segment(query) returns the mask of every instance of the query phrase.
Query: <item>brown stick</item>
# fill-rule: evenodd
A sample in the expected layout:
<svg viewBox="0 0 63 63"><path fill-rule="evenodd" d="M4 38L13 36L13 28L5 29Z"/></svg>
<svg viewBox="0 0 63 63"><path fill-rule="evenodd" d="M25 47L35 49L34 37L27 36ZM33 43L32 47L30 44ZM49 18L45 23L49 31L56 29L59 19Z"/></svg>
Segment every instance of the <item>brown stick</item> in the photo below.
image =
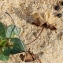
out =
<svg viewBox="0 0 63 63"><path fill-rule="evenodd" d="M44 28L43 26L39 34L34 40L29 43L25 44L28 45L32 43L36 40L37 40L37 39L40 35L42 32Z"/></svg>
<svg viewBox="0 0 63 63"><path fill-rule="evenodd" d="M12 19L13 24L15 24L14 20L13 19L9 13L8 12L4 12Z"/></svg>

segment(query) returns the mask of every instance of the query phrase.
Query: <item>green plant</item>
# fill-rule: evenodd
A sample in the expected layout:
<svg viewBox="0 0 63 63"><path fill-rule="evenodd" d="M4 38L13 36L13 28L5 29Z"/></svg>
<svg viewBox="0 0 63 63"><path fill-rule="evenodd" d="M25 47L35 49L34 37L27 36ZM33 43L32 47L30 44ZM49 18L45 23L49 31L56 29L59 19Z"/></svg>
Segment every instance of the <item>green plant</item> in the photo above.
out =
<svg viewBox="0 0 63 63"><path fill-rule="evenodd" d="M15 34L16 35L18 36L20 32L20 28L16 27L15 25L11 25L6 28L5 29L3 23L0 22L0 60L1 60L5 61L9 59L10 54L14 54L25 51L26 49L26 47L24 43L18 38L14 38Z"/></svg>

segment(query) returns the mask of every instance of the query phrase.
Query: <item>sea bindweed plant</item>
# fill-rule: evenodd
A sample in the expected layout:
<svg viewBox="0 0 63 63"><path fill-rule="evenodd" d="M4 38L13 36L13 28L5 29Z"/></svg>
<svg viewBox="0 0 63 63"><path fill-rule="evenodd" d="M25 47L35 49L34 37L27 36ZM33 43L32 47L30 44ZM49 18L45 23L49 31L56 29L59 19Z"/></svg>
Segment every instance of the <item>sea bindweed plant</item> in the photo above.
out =
<svg viewBox="0 0 63 63"><path fill-rule="evenodd" d="M22 52L26 50L26 46L23 42L23 41L18 38L13 37L16 35L18 36L20 32L20 28L18 28L18 27L14 25L9 25L6 29L3 24L3 23L0 22L0 60L7 61L8 60L10 55L12 54L16 54Z"/></svg>

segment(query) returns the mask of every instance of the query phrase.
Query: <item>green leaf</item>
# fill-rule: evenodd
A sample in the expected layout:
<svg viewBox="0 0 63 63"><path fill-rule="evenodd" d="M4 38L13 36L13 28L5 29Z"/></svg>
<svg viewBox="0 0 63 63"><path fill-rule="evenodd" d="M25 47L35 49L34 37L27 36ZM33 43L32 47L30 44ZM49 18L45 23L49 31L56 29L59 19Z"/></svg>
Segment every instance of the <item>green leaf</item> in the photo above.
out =
<svg viewBox="0 0 63 63"><path fill-rule="evenodd" d="M7 61L9 58L10 57L4 54L5 53L0 53L0 60Z"/></svg>
<svg viewBox="0 0 63 63"><path fill-rule="evenodd" d="M10 25L7 29L6 33L6 37L9 38L10 38L12 33L14 29L14 25Z"/></svg>
<svg viewBox="0 0 63 63"><path fill-rule="evenodd" d="M0 21L0 39L5 38L6 38L5 30L3 25Z"/></svg>
<svg viewBox="0 0 63 63"><path fill-rule="evenodd" d="M10 47L11 54L14 54L25 51L26 50L26 46L25 45L20 39L16 38L12 38L11 41L13 44L14 42L14 46L12 47Z"/></svg>
<svg viewBox="0 0 63 63"><path fill-rule="evenodd" d="M4 47L6 45L7 41L6 39L1 39L0 43L0 47Z"/></svg>
<svg viewBox="0 0 63 63"><path fill-rule="evenodd" d="M13 31L14 36L15 35L19 35L20 31L20 28L19 28L15 26L14 30Z"/></svg>
<svg viewBox="0 0 63 63"><path fill-rule="evenodd" d="M9 25L11 26L8 26L6 33L6 37L9 38L13 38L15 34L16 35L19 35L20 31L20 28L19 28L14 25Z"/></svg>
<svg viewBox="0 0 63 63"><path fill-rule="evenodd" d="M0 53L0 60L7 61L9 59L10 53L9 48L7 47L3 47L1 52Z"/></svg>

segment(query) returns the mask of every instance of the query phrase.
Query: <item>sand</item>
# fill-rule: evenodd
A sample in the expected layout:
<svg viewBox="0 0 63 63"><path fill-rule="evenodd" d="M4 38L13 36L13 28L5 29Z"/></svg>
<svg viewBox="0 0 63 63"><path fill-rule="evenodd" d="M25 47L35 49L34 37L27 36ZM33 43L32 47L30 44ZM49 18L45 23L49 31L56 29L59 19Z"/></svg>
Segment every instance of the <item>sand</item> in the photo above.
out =
<svg viewBox="0 0 63 63"><path fill-rule="evenodd" d="M60 0L0 0L0 22L4 23L7 27L8 26L12 24L14 24L19 27L20 28L21 28L20 38L25 44L29 43L35 39L38 35L40 32L42 28L43 27L40 27L30 24L34 21L36 21L33 16L36 12L37 13L41 14L41 15L44 19L45 20L50 24L53 24L57 29L56 31L52 31L49 29L44 29L40 36L39 36L37 40L32 43L28 45L26 45L27 49L31 48L29 49L35 54L39 54L37 53L43 52L43 54L39 55L39 57L42 63L63 63L63 17L59 18L56 16L54 16L58 13L62 13L63 15L63 6L60 5L60 8L62 8L58 11L54 10L54 5L58 4L59 1L62 1ZM21 60L19 56L21 53L17 53L19 54L11 55L8 61L4 62L5 61L0 61L0 63L25 63L25 62ZM37 60L33 61L28 63L41 63ZM10 15L10 16L7 14L4 12L8 12ZM13 19L13 21L11 20ZM14 21L14 23L12 22ZM12 16L12 19L11 18Z"/></svg>

